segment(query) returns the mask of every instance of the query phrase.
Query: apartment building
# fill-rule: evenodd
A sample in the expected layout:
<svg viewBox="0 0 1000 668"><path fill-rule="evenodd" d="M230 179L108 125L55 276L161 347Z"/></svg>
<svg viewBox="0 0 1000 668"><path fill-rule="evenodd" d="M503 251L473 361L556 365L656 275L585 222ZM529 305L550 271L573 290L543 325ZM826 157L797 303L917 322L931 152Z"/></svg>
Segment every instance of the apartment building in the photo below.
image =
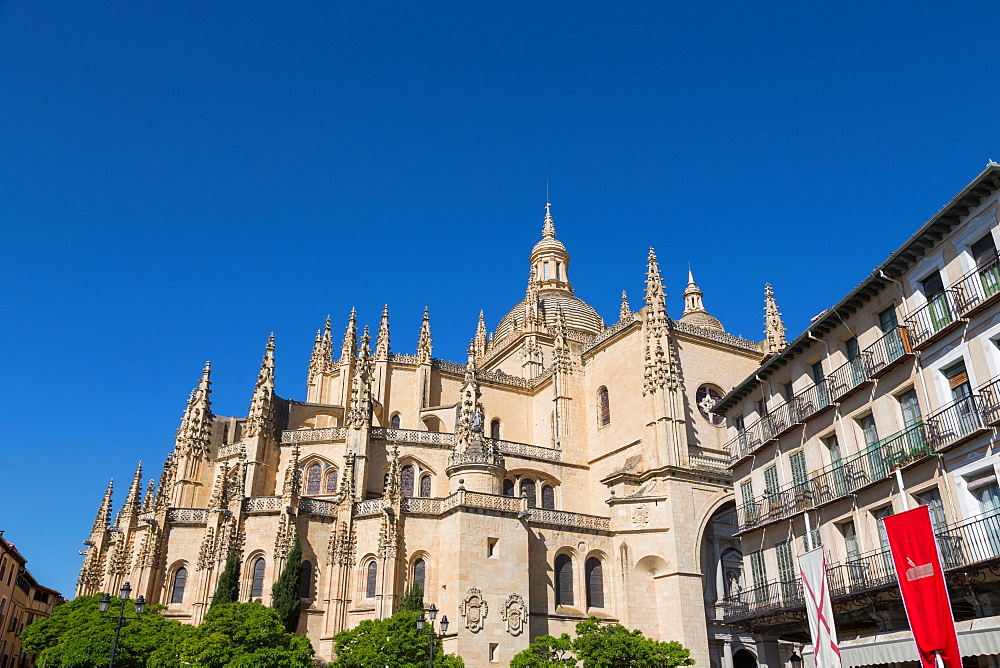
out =
<svg viewBox="0 0 1000 668"><path fill-rule="evenodd" d="M64 601L59 592L40 585L25 567L26 560L12 543L6 540L0 530L0 668L21 668L35 666L34 655L25 655L22 651L19 635L24 628L39 617L48 617L56 605Z"/></svg>
<svg viewBox="0 0 1000 668"><path fill-rule="evenodd" d="M713 409L726 417L737 507L737 531L744 556L743 576L728 579L725 600L725 622L755 635L757 664L773 667L811 661L807 621L796 559L810 544L824 548L844 666L903 664L917 659L888 551L882 518L918 504L928 505L946 572L965 665L994 668L1000 655L1000 488L998 484L1000 405L1000 286L998 201L1000 166L993 162L845 297L814 319L810 327L736 386ZM897 483L896 469L902 471L902 490Z"/></svg>

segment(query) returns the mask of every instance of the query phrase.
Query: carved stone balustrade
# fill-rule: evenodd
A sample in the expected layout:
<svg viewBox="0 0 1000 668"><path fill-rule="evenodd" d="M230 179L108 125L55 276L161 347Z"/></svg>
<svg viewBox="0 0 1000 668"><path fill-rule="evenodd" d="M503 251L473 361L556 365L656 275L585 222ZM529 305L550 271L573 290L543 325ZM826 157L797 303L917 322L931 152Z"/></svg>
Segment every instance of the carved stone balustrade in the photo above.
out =
<svg viewBox="0 0 1000 668"><path fill-rule="evenodd" d="M522 443L484 438L484 442L488 445L493 445L503 454L539 459L550 461L561 461L561 450Z"/></svg>
<svg viewBox="0 0 1000 668"><path fill-rule="evenodd" d="M301 512L319 516L332 517L336 516L337 505L334 501L306 498L301 498L299 504L299 508Z"/></svg>
<svg viewBox="0 0 1000 668"><path fill-rule="evenodd" d="M314 429L286 430L282 432L281 443L286 444L345 440L347 431L346 427L325 427L327 428Z"/></svg>
<svg viewBox="0 0 1000 668"><path fill-rule="evenodd" d="M252 497L245 500L244 505L244 511L248 513L259 513L280 511L282 508L282 497L278 496L264 496L262 497Z"/></svg>
<svg viewBox="0 0 1000 668"><path fill-rule="evenodd" d="M221 459L233 456L238 455L241 449L242 445L242 444L238 442L219 447L218 458Z"/></svg>
<svg viewBox="0 0 1000 668"><path fill-rule="evenodd" d="M403 497L401 507L403 512L411 514L440 515L442 511L442 499L410 497Z"/></svg>
<svg viewBox="0 0 1000 668"><path fill-rule="evenodd" d="M433 432L416 430L375 427L371 431L371 439L384 440L397 443L409 443L453 446L454 442L454 434L445 432Z"/></svg>
<svg viewBox="0 0 1000 668"><path fill-rule="evenodd" d="M543 524L600 531L611 531L610 518L549 509L532 508L528 510L529 514L528 521L535 524Z"/></svg>
<svg viewBox="0 0 1000 668"><path fill-rule="evenodd" d="M386 500L379 498L355 502L353 512L354 518L381 514Z"/></svg>
<svg viewBox="0 0 1000 668"><path fill-rule="evenodd" d="M166 520L168 523L181 524L207 524L208 514L208 509L188 508L170 508L167 512Z"/></svg>
<svg viewBox="0 0 1000 668"><path fill-rule="evenodd" d="M698 468L704 468L728 472L729 463L730 459L723 457L713 457L705 455L695 454L689 454L689 461L692 466Z"/></svg>

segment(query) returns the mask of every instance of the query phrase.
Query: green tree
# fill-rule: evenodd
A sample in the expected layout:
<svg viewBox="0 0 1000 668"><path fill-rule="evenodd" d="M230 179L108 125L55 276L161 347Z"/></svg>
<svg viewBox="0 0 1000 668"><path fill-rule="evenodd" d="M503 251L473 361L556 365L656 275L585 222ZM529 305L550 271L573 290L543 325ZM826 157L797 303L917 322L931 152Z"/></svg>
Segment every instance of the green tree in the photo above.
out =
<svg viewBox="0 0 1000 668"><path fill-rule="evenodd" d="M153 653L147 665L154 668L162 668L193 665L215 668L229 667L236 668L312 668L314 652L307 636L297 636L286 631L276 611L257 603L231 603L216 606L207 613L204 622L198 627L186 627L175 638L173 643L161 646Z"/></svg>
<svg viewBox="0 0 1000 668"><path fill-rule="evenodd" d="M42 652L37 663L52 667L90 668L108 665L115 631L116 620L102 618L98 605L101 595L79 597L56 608L50 618L36 620L21 632L22 647L25 653ZM115 665L123 667L146 666L148 657L157 648L174 642L182 626L179 622L167 619L156 613L166 607L157 605L149 605L139 619L130 621L122 628L116 654ZM118 614L120 601L113 597L107 615ZM135 617L134 601L129 600L125 606L125 616Z"/></svg>
<svg viewBox="0 0 1000 668"><path fill-rule="evenodd" d="M279 577L272 587L272 608L277 612L287 632L293 633L297 630L301 614L301 607L300 594L302 570L302 550L299 537L296 532L294 545L287 554L284 567Z"/></svg>
<svg viewBox="0 0 1000 668"><path fill-rule="evenodd" d="M404 594L399 605L398 612L409 611L423 611L423 594L421 585L415 582Z"/></svg>
<svg viewBox="0 0 1000 668"><path fill-rule="evenodd" d="M564 633L558 638L548 635L538 637L524 650L515 655L510 663L510 668L544 668L548 666L576 666L577 662L572 653L573 642L569 635Z"/></svg>
<svg viewBox="0 0 1000 668"><path fill-rule="evenodd" d="M576 628L577 636L573 641L573 648L577 658L582 661L584 668L616 668L620 666L629 666L633 668L662 668L666 666L684 666L694 664L689 651L676 641L662 642L647 638L638 630L629 630L618 624L601 624L598 618L592 617L585 621L578 623Z"/></svg>
<svg viewBox="0 0 1000 668"><path fill-rule="evenodd" d="M225 567L217 583L214 595L210 604L210 609L217 605L237 602L239 598L240 556L238 550L231 548L228 555Z"/></svg>
<svg viewBox="0 0 1000 668"><path fill-rule="evenodd" d="M417 611L401 611L386 619L363 621L355 628L339 633L334 639L337 659L329 665L339 668L382 668L387 665L397 668L424 668L427 664L429 640L425 630L423 634L416 629ZM442 668L463 668L465 663L456 655L444 655L441 640L437 637L434 641L434 663Z"/></svg>

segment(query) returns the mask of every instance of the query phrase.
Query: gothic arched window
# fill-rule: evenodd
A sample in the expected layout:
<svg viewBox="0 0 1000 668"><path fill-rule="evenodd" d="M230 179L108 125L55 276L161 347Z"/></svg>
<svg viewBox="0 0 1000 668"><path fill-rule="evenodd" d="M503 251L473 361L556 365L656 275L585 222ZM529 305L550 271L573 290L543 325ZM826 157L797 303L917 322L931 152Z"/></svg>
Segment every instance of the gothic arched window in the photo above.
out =
<svg viewBox="0 0 1000 668"><path fill-rule="evenodd" d="M491 438L495 440L500 440L500 430L501 424L499 419L492 419L490 426L490 430Z"/></svg>
<svg viewBox="0 0 1000 668"><path fill-rule="evenodd" d="M170 604L181 604L183 601L184 591L186 586L187 572L186 568L182 567L175 572Z"/></svg>
<svg viewBox="0 0 1000 668"><path fill-rule="evenodd" d="M415 474L414 466L408 464L402 467L401 472L401 492L403 496L412 497L414 492Z"/></svg>
<svg viewBox="0 0 1000 668"><path fill-rule="evenodd" d="M251 590L250 595L252 599L262 598L263 593L265 569L265 561L263 557L259 557L254 563L252 573Z"/></svg>
<svg viewBox="0 0 1000 668"><path fill-rule="evenodd" d="M555 560L555 601L557 606L573 606L573 585L572 560L567 554L559 554Z"/></svg>
<svg viewBox="0 0 1000 668"><path fill-rule="evenodd" d="M314 463L309 468L307 472L307 482L306 495L315 495L320 493L320 485L322 473L322 466L318 463Z"/></svg>
<svg viewBox="0 0 1000 668"><path fill-rule="evenodd" d="M604 385L598 389L598 402L599 426L604 426L609 424L611 420L610 415L610 407L608 390Z"/></svg>
<svg viewBox="0 0 1000 668"><path fill-rule="evenodd" d="M426 564L424 559L420 558L414 562L413 571L413 584L419 584L422 592L426 590L425 585Z"/></svg>
<svg viewBox="0 0 1000 668"><path fill-rule="evenodd" d="M502 492L503 496L511 497L515 496L515 484L513 480L507 479L503 479L503 488Z"/></svg>
<svg viewBox="0 0 1000 668"><path fill-rule="evenodd" d="M366 586L366 598L370 599L375 598L376 593L377 571L377 563L373 560L368 563L367 569Z"/></svg>
<svg viewBox="0 0 1000 668"><path fill-rule="evenodd" d="M390 422L390 427L393 429L399 429L401 422L400 416L397 412L397 414L392 415Z"/></svg>
<svg viewBox="0 0 1000 668"><path fill-rule="evenodd" d="M337 492L338 476L338 471L336 468L332 468L327 475L326 481L325 492L327 494L333 494Z"/></svg>
<svg viewBox="0 0 1000 668"><path fill-rule="evenodd" d="M521 483L521 495L527 497L527 504L529 508L535 508L537 503L535 481L530 478L524 478Z"/></svg>
<svg viewBox="0 0 1000 668"><path fill-rule="evenodd" d="M312 592L312 585L313 569L310 561L307 560L302 562L301 568L300 587L300 598L307 599L311 598Z"/></svg>
<svg viewBox="0 0 1000 668"><path fill-rule="evenodd" d="M587 560L585 566L587 607L604 608L604 594L603 590L604 586L602 564L599 559L592 557Z"/></svg>
<svg viewBox="0 0 1000 668"><path fill-rule="evenodd" d="M541 500L543 509L555 509L555 499L554 488L550 485L545 485L542 487Z"/></svg>
<svg viewBox="0 0 1000 668"><path fill-rule="evenodd" d="M431 495L431 478L428 474L421 477L420 484L420 496L428 499Z"/></svg>

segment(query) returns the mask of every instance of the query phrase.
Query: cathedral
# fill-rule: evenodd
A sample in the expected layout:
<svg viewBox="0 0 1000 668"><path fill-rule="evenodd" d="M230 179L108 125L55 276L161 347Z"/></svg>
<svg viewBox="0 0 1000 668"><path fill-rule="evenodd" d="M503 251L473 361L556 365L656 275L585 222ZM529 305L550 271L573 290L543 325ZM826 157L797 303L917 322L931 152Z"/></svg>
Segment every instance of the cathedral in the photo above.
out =
<svg viewBox="0 0 1000 668"><path fill-rule="evenodd" d="M450 622L443 646L473 667L507 662L539 635L569 633L589 615L639 629L652 638L681 641L700 665L732 666L733 650L754 641L723 624L723 593L743 577L724 420L709 409L785 340L770 290L767 297L767 339L760 343L733 336L703 307L702 294L689 271L682 317L670 319L656 254L649 249L643 307L633 311L624 292L617 320L610 325L571 287L570 260L547 205L541 239L532 247L526 292L489 334L483 313L463 363L434 358L430 315L425 309L415 352L392 351L388 307L373 334L351 314L338 351L329 319L316 336L302 401L275 395L275 341L268 340L247 417L222 417L211 412L211 366L206 362L158 481L143 488L141 463L116 513L109 484L88 540L76 594L117 591L126 581L149 602L167 605L166 616L193 624L202 620L230 550L241 555L241 599L270 603L271 589L297 534L304 548L300 632L308 634L320 658L332 659L334 635L364 620L392 615L402 595L414 582Z"/></svg>

